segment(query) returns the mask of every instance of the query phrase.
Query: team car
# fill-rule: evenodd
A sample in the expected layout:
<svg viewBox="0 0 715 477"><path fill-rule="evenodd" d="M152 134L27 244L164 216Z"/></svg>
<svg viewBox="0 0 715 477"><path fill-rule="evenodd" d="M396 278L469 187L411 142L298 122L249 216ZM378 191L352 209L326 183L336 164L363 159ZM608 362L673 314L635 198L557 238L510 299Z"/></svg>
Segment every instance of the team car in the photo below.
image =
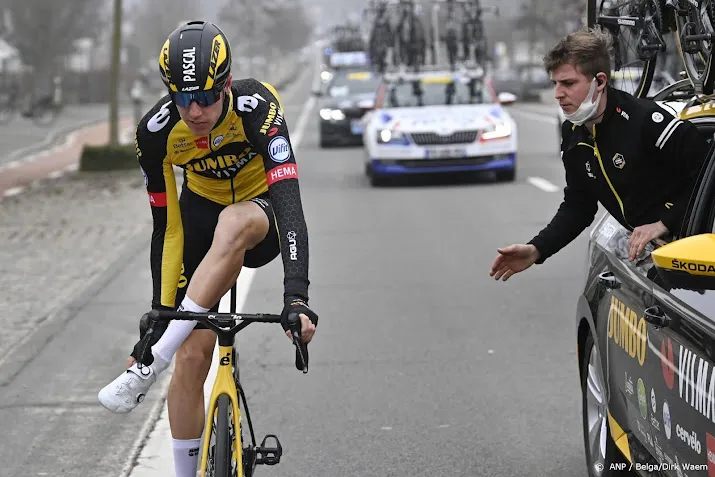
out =
<svg viewBox="0 0 715 477"><path fill-rule="evenodd" d="M377 93L375 109L364 116L363 144L367 155L366 173L374 186L391 176L444 172L475 171L495 171L498 180L514 181L516 169L517 137L516 123L503 107L493 90L485 80L483 70L477 68L453 72L443 70L425 71L419 73L399 72L385 74ZM516 99L511 93L501 93L501 103L507 104Z"/></svg>
<svg viewBox="0 0 715 477"><path fill-rule="evenodd" d="M362 145L363 137L363 124L361 120L364 114L375 106L375 95L381 80L374 73L368 70L359 70L357 71L337 71L328 85L325 93L317 93L321 98L319 109L319 129L320 147L326 147L336 145Z"/></svg>
<svg viewBox="0 0 715 477"><path fill-rule="evenodd" d="M591 477L630 475L688 477L715 475L715 148L711 149L692 196L685 225L670 241L653 241L636 261L629 261L628 231L607 213L596 224L590 234L587 275L583 293L578 298L576 319L578 355L583 401L583 430L588 471ZM715 98L705 98L682 105L678 116L691 121L711 143L715 129Z"/></svg>

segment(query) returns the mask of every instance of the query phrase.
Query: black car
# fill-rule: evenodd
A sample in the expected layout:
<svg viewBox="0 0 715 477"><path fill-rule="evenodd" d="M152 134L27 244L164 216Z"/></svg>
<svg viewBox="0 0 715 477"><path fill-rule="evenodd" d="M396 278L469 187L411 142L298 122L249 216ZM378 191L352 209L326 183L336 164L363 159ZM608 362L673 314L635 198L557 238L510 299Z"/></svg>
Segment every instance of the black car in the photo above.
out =
<svg viewBox="0 0 715 477"><path fill-rule="evenodd" d="M715 475L715 149L711 148L707 162L691 199L686 230L669 242L652 243L634 263L628 260L628 231L607 213L592 230L589 245L588 269L584 291L578 300L576 320L579 365L583 400L583 428L588 472L591 477L632 475L692 477ZM680 118L688 119L712 140L715 129L715 104L685 106Z"/></svg>
<svg viewBox="0 0 715 477"><path fill-rule="evenodd" d="M329 83L325 86L325 92L317 92L320 97L319 116L320 146L325 147L339 145L362 145L363 125L361 119L366 112L374 108L375 102L375 95L380 82L380 77L370 71L364 70L337 70Z"/></svg>

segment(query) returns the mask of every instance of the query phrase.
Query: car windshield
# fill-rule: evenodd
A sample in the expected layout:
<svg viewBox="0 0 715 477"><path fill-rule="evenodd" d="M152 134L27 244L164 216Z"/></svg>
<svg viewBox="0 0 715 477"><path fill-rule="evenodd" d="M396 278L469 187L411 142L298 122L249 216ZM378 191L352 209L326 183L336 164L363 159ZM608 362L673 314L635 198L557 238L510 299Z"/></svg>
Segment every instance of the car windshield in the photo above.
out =
<svg viewBox="0 0 715 477"><path fill-rule="evenodd" d="M380 83L380 79L375 77L371 72L349 72L335 77L330 86L328 92L331 97L342 97L350 95L368 93L374 93L377 89Z"/></svg>
<svg viewBox="0 0 715 477"><path fill-rule="evenodd" d="M409 82L388 84L383 107L414 107L444 105L474 104L495 103L488 89L481 81L474 79L455 79L448 77L433 77Z"/></svg>

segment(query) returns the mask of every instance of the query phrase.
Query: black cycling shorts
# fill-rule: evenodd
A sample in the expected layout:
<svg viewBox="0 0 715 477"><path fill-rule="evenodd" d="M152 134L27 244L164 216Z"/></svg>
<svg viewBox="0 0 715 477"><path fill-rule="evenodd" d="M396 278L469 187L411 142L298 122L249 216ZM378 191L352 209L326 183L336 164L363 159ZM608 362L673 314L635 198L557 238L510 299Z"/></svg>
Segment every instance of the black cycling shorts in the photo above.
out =
<svg viewBox="0 0 715 477"><path fill-rule="evenodd" d="M177 292L175 304L177 308L182 302L193 274L211 246L219 215L226 206L216 203L197 194L184 186L179 200L184 234L184 245L182 275ZM258 268L267 264L280 254L280 247L278 233L272 205L267 192L249 200L259 205L267 215L269 223L269 229L265 238L254 248L245 252L244 261L244 267L253 268ZM209 311L217 312L219 304L217 302ZM195 328L207 328L200 322Z"/></svg>

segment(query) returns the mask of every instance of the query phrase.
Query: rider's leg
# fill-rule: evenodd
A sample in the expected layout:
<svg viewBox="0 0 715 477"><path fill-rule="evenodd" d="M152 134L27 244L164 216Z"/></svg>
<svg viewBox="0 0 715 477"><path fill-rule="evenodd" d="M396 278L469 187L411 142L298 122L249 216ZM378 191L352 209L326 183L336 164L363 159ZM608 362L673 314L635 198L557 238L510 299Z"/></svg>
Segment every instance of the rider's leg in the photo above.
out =
<svg viewBox="0 0 715 477"><path fill-rule="evenodd" d="M268 217L259 202L248 201L228 206L220 213L210 248L190 278L186 295L181 303L190 302L204 308L217 309L219 300L234 284L244 263L244 258L247 250L258 248L270 229ZM189 335L176 353L175 371L172 376L167 400L170 427L173 439L176 477L194 477L198 461L198 448L205 422L205 408L203 388L210 366L216 339L215 333L211 330L195 329ZM178 341L174 338L165 340L167 345L156 347L171 335L169 327L166 332L153 348L153 352L171 360L175 350L171 348ZM191 300L189 293L198 298ZM181 320L172 323L188 323Z"/></svg>
<svg viewBox="0 0 715 477"><path fill-rule="evenodd" d="M234 284L243 265L245 252L259 245L270 229L272 234L270 243L278 243L277 233L268 218L274 216L269 201L259 198L225 207L203 198L186 189L182 192L181 203L182 221L184 228L184 279L180 281L176 299L181 301L183 307L199 311L217 307L220 299ZM154 362L141 368L130 358L130 368L100 391L98 397L104 407L115 413L128 413L141 402L159 373L167 367L177 350L194 328L196 322L176 320L171 322L164 333L152 348ZM210 357L199 344L197 349L189 349L187 361L194 364L183 365L194 372L179 372L177 384L172 387L181 389L193 386L191 380L200 375L202 363L210 363ZM195 295L182 296L187 279L189 291ZM207 281L204 286L195 291L198 281ZM204 399L197 391L192 399ZM277 250L278 244L271 248Z"/></svg>
<svg viewBox="0 0 715 477"><path fill-rule="evenodd" d="M230 205L220 212L210 247L206 253L195 251L185 246L185 260L188 288L181 302L180 309L196 312L204 312L217 305L221 297L235 284L243 264L245 252L255 247L266 237L270 227L268 217L260 203L268 203L255 201L248 201ZM182 343L193 329L196 322L190 321L173 321L159 340L151 349L157 363L154 367L160 369L166 367ZM201 253L199 266L189 263L191 255ZM196 195L192 202L210 202Z"/></svg>

